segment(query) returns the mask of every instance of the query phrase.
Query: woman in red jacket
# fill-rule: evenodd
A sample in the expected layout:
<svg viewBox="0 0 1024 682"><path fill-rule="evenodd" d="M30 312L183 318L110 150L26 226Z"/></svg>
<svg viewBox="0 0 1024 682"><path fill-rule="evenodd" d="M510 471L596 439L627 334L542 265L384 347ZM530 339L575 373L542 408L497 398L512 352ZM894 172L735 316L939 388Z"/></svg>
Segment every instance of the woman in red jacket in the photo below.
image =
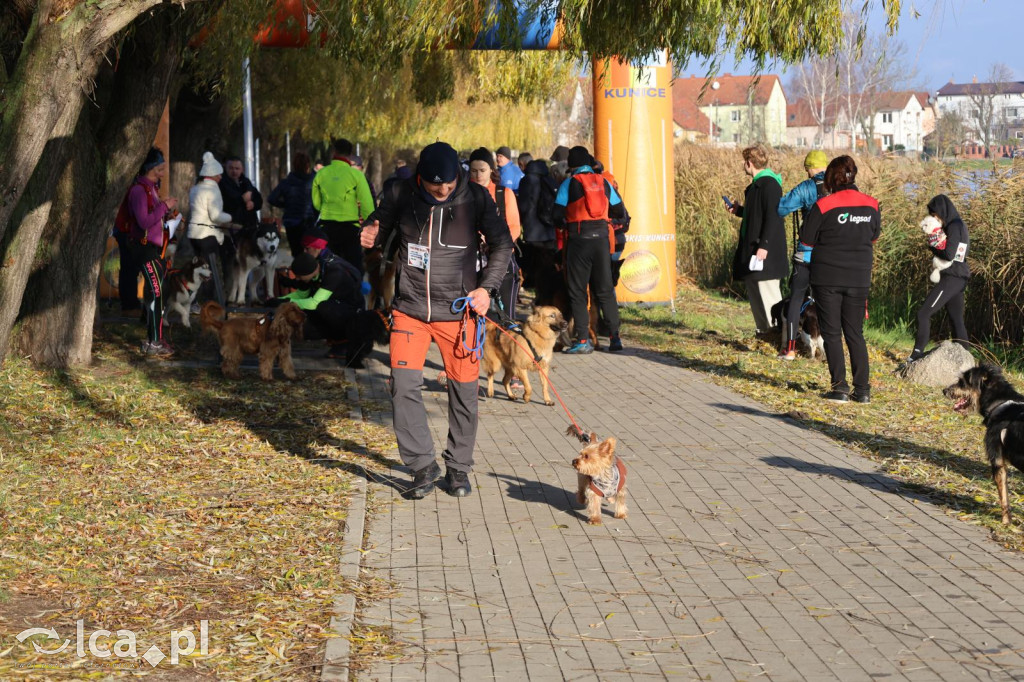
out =
<svg viewBox="0 0 1024 682"><path fill-rule="evenodd" d="M824 397L835 402L847 402L850 398L850 387L846 380L845 358L842 342L844 336L850 354L853 379L853 400L862 403L870 403L869 369L867 347L862 334L873 261L873 245L880 233L880 215L877 200L859 191L855 185L857 167L852 157L843 155L832 160L825 171L825 189L832 193L818 200L808 213L800 233L801 247L798 252L803 253L810 263L810 282L813 289L831 380L831 389Z"/></svg>

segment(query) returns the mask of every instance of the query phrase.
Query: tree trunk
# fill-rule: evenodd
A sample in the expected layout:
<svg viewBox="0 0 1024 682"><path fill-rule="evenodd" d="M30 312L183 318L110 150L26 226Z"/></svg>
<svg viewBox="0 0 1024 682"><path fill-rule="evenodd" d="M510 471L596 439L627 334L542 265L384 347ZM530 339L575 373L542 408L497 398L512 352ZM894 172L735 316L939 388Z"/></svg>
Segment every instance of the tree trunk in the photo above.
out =
<svg viewBox="0 0 1024 682"><path fill-rule="evenodd" d="M13 215L39 161L49 146L67 144L87 95L84 88L94 80L104 45L141 13L159 4L161 0L127 0L123 2L79 3L58 20L50 14L59 11L54 0L40 0L24 43L16 67L6 88L0 121L0 239L5 235Z"/></svg>
<svg viewBox="0 0 1024 682"><path fill-rule="evenodd" d="M21 306L21 323L17 340L18 349L39 364L62 367L90 362L99 267L108 235L125 190L136 173L154 137L187 37L185 28L187 22L173 21L181 15L177 8L158 9L151 18L140 21L133 40L123 49L116 73L111 65L104 68L96 94L100 106L83 112L76 130L72 150L53 201L53 210ZM0 336L8 331L0 326Z"/></svg>

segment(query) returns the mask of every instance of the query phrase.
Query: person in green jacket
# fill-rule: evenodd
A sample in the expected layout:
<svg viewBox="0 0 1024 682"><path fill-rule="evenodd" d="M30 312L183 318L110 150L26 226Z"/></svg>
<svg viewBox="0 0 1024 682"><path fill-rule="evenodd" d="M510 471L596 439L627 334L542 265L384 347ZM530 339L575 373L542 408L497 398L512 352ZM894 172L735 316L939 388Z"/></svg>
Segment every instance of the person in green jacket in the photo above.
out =
<svg viewBox="0 0 1024 682"><path fill-rule="evenodd" d="M318 171L312 182L312 199L314 208L320 213L320 226L328 236L329 249L353 265L362 273L364 269L362 249L359 242L360 223L374 211L375 205L369 185L364 174L350 164L349 157L353 152L352 143L344 139L333 141L334 156L331 164Z"/></svg>

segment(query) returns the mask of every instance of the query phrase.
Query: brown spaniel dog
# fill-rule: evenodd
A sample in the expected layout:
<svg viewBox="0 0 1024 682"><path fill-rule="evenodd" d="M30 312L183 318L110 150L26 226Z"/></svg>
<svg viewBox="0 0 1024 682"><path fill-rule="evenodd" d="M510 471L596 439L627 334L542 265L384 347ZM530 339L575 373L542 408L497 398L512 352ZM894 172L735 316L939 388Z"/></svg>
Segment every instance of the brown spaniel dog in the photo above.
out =
<svg viewBox="0 0 1024 682"><path fill-rule="evenodd" d="M203 331L214 331L219 338L222 361L221 368L224 376L234 379L240 379L239 366L245 354L259 354L258 368L260 379L271 381L275 360L279 359L281 368L288 379L295 380L296 374L291 355L292 339L297 333L301 339L301 331L306 315L298 306L290 302L283 303L274 313L256 317L237 317L225 320L225 309L217 303L210 301L201 308L200 320Z"/></svg>

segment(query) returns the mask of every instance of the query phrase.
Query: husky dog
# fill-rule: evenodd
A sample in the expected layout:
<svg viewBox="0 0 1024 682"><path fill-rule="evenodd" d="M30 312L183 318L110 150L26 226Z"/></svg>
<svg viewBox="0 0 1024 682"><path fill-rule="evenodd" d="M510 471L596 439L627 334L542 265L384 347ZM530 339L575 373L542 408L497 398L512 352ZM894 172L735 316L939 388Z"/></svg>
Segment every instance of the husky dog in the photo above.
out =
<svg viewBox="0 0 1024 682"><path fill-rule="evenodd" d="M210 279L212 272L211 267L202 256L195 256L188 265L181 269L169 271L165 279L165 284L167 307L167 313L176 312L180 314L184 326L190 329L190 308L195 299L201 285Z"/></svg>
<svg viewBox="0 0 1024 682"><path fill-rule="evenodd" d="M248 281L249 299L254 302L258 300L257 288L260 282L266 280L267 299L275 297L274 284L280 244L280 237L276 222L264 220L254 232L243 232L236 238L237 246L232 272L232 286L227 300L231 304L240 306L246 304L246 286ZM252 280L248 280L251 272Z"/></svg>

